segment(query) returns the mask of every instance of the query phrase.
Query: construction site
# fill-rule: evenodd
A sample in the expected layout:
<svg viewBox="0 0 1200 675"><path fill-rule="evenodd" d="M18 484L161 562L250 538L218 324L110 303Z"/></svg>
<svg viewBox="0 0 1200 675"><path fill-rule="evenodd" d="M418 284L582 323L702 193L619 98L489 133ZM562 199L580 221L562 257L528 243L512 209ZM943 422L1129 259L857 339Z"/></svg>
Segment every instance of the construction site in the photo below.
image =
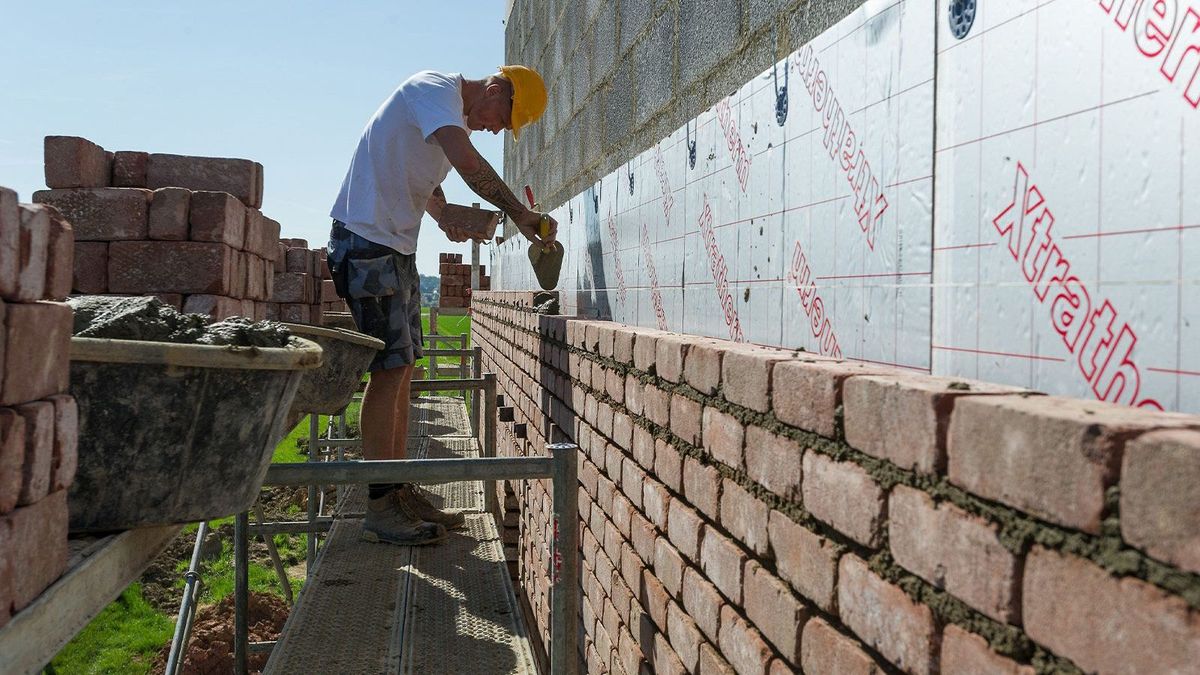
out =
<svg viewBox="0 0 1200 675"><path fill-rule="evenodd" d="M383 297L347 275L339 217L302 228L272 214L293 198L271 162L160 147L110 148L101 123L66 125L36 137L38 185L0 188L0 673L403 673L855 675L1200 674L1200 352L1200 141L1200 5L1194 0L942 0L507 0L488 10L502 19L503 51L486 58L533 69L545 108L521 120L523 81L506 66L505 120L474 127L469 78L457 76L470 139L504 130L499 171L533 228L474 186L441 130L419 136L476 193L418 213L438 293L417 289L393 438L398 453L380 455L375 410L398 350L363 299ZM381 500L418 500L442 521L417 516L406 540L378 526ZM385 271L406 284L399 261Z"/></svg>

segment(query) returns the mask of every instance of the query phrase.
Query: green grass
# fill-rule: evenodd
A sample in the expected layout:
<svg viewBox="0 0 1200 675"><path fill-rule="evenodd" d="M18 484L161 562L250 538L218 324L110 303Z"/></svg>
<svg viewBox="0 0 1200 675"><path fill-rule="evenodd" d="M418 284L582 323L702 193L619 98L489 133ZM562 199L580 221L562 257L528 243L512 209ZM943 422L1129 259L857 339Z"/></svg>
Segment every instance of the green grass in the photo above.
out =
<svg viewBox="0 0 1200 675"><path fill-rule="evenodd" d="M134 583L129 587L58 654L46 672L51 673L89 675L98 674L149 674L153 660L164 644L170 640L174 630L174 623L172 619L155 611L143 598L140 584Z"/></svg>

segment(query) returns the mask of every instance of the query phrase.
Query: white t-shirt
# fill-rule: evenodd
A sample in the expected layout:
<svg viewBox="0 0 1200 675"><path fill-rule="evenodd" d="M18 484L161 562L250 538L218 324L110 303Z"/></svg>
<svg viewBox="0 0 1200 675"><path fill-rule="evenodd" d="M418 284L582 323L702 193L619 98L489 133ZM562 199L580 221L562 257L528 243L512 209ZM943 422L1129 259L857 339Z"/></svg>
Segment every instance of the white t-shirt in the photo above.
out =
<svg viewBox="0 0 1200 675"><path fill-rule="evenodd" d="M452 167L432 133L443 126L460 126L469 133L463 113L462 78L459 74L422 71L407 79L376 112L366 126L330 215L345 224L349 230L373 242L387 246L405 254L415 253L420 225L428 199Z"/></svg>

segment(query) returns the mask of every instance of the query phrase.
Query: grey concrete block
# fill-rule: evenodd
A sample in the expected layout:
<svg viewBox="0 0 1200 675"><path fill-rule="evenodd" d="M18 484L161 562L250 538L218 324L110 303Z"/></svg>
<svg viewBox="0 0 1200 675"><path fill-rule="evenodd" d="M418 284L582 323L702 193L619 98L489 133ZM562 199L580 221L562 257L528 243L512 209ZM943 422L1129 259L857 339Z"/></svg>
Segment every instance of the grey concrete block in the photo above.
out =
<svg viewBox="0 0 1200 675"><path fill-rule="evenodd" d="M633 54L636 66L636 102L637 108L634 126L639 127L667 107L674 97L675 75L675 60L677 8L671 7L654 21L650 29L637 45Z"/></svg>
<svg viewBox="0 0 1200 675"><path fill-rule="evenodd" d="M680 10L679 49L680 78L683 83L692 83L706 76L708 71L739 48L740 26L740 10L738 0L681 0ZM754 77L752 72L746 77Z"/></svg>
<svg viewBox="0 0 1200 675"><path fill-rule="evenodd" d="M591 50L584 48L576 50L572 60L571 71L572 97L572 112L577 112L592 90L590 73L592 58Z"/></svg>
<svg viewBox="0 0 1200 675"><path fill-rule="evenodd" d="M602 96L597 92L584 102L579 115L583 166L587 167L598 161L604 153L603 140L603 126L601 104Z"/></svg>
<svg viewBox="0 0 1200 675"><path fill-rule="evenodd" d="M704 82L704 98L707 107L740 88L748 81L764 71L777 61L774 57L775 51L773 38L769 31L763 31L754 37L749 44L745 46L737 57L727 59L709 71Z"/></svg>
<svg viewBox="0 0 1200 675"><path fill-rule="evenodd" d="M610 147L623 143L632 128L633 108L633 61L626 61L619 64L615 73L607 88L603 92L603 108L604 120L603 143Z"/></svg>
<svg viewBox="0 0 1200 675"><path fill-rule="evenodd" d="M749 33L754 33L763 28L774 24L778 25L779 20L796 4L795 0L744 0L743 7ZM810 4L810 1L804 1L804 5Z"/></svg>
<svg viewBox="0 0 1200 675"><path fill-rule="evenodd" d="M589 44L593 54L592 82L594 87L605 81L611 74L617 61L617 32L616 25L617 17L615 4L609 2L602 10L591 31L592 39Z"/></svg>
<svg viewBox="0 0 1200 675"><path fill-rule="evenodd" d="M624 0L620 2L619 13L619 20L620 24L618 54L623 56L645 30L653 18L656 8L660 3L656 0Z"/></svg>
<svg viewBox="0 0 1200 675"><path fill-rule="evenodd" d="M864 0L810 0L800 4L795 10L787 13L788 43L786 48L788 52L795 51L848 15L863 4Z"/></svg>

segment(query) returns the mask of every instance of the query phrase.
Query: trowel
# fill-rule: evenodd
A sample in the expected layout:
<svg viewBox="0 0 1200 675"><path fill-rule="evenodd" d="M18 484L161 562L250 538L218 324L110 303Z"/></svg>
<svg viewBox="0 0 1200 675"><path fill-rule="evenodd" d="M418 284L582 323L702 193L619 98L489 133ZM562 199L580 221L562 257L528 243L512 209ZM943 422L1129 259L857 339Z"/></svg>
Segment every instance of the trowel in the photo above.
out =
<svg viewBox="0 0 1200 675"><path fill-rule="evenodd" d="M539 284L543 290L549 291L556 288L558 281L564 256L564 248L560 242L555 241L548 245L543 246L535 242L531 243L528 253L530 261ZM548 214L543 214L539 223L538 236L543 239L550 235L550 218ZM535 202L531 186L525 185L525 194L532 210L539 211L539 205Z"/></svg>

